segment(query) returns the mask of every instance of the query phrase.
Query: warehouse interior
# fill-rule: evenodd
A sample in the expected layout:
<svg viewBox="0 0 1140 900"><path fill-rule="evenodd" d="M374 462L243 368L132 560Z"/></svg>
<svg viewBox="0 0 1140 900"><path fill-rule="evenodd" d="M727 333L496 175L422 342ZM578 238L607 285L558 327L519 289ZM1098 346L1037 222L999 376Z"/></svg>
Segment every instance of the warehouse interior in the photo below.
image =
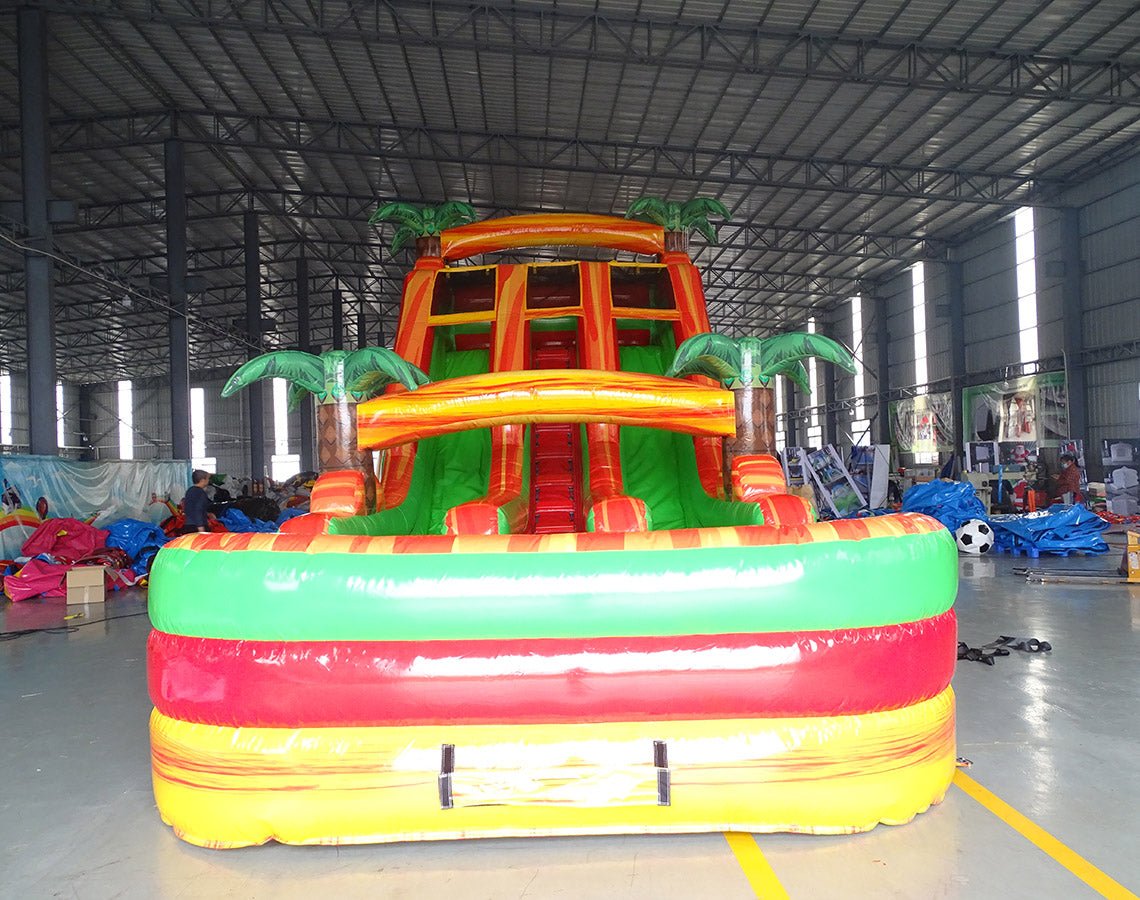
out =
<svg viewBox="0 0 1140 900"><path fill-rule="evenodd" d="M1055 468L1060 441L1081 441L1088 483L1111 482L1111 445L1140 447L1140 14L1129 0L817 0L813 2L437 2L330 0L20 0L0 12L0 455L55 456L78 461L179 460L236 478L280 481L317 467L312 407L286 411L283 391L220 392L235 368L263 351L394 347L412 248L391 252L391 227L368 219L382 203L470 203L479 219L563 211L623 217L637 198L716 198L729 211L712 242L694 233L689 252L702 277L711 330L735 338L809 330L849 347L855 371L812 365L810 391L776 378L777 448L890 444L892 477L902 488L932 479L986 429L966 419L964 403L979 387L1057 376L1067 402L1042 453ZM986 797L957 788L910 824L851 835L760 834L743 850L719 832L206 850L179 842L154 811L146 733L146 592L138 587L87 607L0 598L0 654L5 786L0 792L0 858L12 896L147 897L293 896L321 890L353 896L840 896L1135 896L1140 874L1134 851L1140 585L1115 577L1135 507L1122 497L1104 555L961 557L959 639L980 643L1010 633L1048 638L1055 650L957 666L958 754ZM496 257L503 264L559 258L557 250L519 248ZM1047 573L1100 577L1031 583L1013 570L1029 564ZM930 432L900 440L906 416L937 416ZM636 262L633 252L597 250L594 259Z"/></svg>

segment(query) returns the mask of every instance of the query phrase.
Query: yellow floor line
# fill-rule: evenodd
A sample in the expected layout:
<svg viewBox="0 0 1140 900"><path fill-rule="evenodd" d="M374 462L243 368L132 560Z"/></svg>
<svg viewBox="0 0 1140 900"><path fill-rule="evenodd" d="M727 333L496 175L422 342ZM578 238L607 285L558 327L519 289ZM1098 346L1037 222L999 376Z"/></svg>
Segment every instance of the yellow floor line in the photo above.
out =
<svg viewBox="0 0 1140 900"><path fill-rule="evenodd" d="M788 900L789 895L780 883L775 873L761 851L752 834L744 833L726 832L725 837L737 861L757 896L766 900Z"/></svg>
<svg viewBox="0 0 1140 900"><path fill-rule="evenodd" d="M954 775L953 782L971 797L1040 849L1047 854L1108 900L1140 900L1136 895L1107 875L962 771L958 770Z"/></svg>

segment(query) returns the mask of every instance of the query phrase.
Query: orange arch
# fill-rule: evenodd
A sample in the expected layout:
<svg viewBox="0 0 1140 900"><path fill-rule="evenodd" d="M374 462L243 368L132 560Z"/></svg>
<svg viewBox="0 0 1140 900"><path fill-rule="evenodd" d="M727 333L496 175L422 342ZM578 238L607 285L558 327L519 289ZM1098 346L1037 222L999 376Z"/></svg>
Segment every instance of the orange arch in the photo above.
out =
<svg viewBox="0 0 1140 900"><path fill-rule="evenodd" d="M589 370L503 371L457 378L430 384L413 391L379 397L357 406L359 447L381 449L446 433L513 423L560 422L606 423L619 425L652 427L691 434L727 436L735 433L734 406L731 392L664 377L634 373Z"/></svg>
<svg viewBox="0 0 1140 900"><path fill-rule="evenodd" d="M610 216L587 214L550 213L494 218L446 230L441 234L441 253L445 260L457 260L480 254L527 247L546 246L580 246L603 247L649 255L658 255L664 252L664 232L662 226Z"/></svg>

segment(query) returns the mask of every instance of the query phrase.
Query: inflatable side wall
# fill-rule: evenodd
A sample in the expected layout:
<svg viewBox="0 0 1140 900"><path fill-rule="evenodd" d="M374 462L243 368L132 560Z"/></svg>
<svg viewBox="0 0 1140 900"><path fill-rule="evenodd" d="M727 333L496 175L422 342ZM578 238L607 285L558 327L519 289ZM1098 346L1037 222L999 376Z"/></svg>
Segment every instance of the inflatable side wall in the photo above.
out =
<svg viewBox="0 0 1140 900"><path fill-rule="evenodd" d="M943 797L955 765L953 696L955 553L952 538L933 519L907 515L779 528L764 526L625 534L379 537L275 535L200 535L176 540L156 561L149 656L155 793L162 816L184 840L204 846L233 847L264 842L342 843L487 836L720 830L850 832L906 821Z"/></svg>

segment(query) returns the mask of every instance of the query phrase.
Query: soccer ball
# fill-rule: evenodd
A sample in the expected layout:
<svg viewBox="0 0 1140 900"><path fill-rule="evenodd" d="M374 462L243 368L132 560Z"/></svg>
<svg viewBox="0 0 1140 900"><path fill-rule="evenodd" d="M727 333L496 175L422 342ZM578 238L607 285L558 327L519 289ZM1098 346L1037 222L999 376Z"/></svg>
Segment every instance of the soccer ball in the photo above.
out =
<svg viewBox="0 0 1140 900"><path fill-rule="evenodd" d="M959 551L963 553L975 555L984 554L992 548L994 541L993 529L982 519L970 519L963 523L954 533Z"/></svg>

